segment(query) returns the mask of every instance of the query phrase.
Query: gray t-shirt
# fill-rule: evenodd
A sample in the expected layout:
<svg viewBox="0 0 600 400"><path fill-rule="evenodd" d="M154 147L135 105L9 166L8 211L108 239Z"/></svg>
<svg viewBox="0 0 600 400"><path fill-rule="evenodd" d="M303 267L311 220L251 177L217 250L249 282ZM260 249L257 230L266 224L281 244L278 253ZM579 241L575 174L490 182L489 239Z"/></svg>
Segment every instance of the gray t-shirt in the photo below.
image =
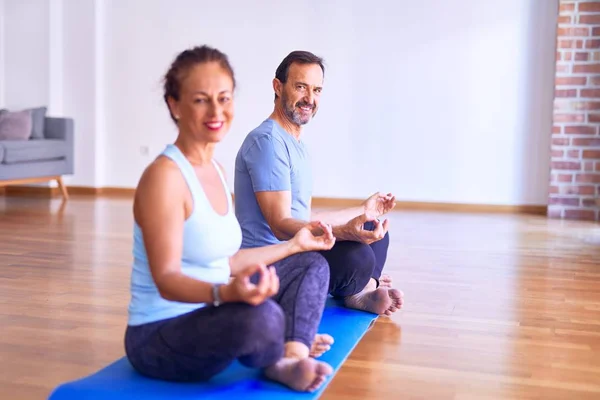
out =
<svg viewBox="0 0 600 400"><path fill-rule="evenodd" d="M235 163L234 191L236 215L241 226L243 235L242 248L257 247L281 242L275 237L263 215L256 199L255 192L268 191L291 191L292 202L291 207L291 213L293 218L310 221L310 204L312 193L312 173L308 151L304 143L285 131L278 123L271 119L268 119L248 134L238 152Z"/></svg>

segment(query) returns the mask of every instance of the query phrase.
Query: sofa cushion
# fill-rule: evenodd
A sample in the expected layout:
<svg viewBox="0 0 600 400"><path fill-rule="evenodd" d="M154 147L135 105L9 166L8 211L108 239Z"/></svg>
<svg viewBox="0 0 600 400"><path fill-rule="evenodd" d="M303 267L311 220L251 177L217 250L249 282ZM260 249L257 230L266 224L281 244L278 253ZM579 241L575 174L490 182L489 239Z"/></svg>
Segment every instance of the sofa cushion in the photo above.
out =
<svg viewBox="0 0 600 400"><path fill-rule="evenodd" d="M11 164L36 161L43 161L66 158L68 149L66 141L55 139L43 139L41 140L15 141L0 141L0 146L4 151L4 156L2 159L2 164Z"/></svg>
<svg viewBox="0 0 600 400"><path fill-rule="evenodd" d="M32 132L32 122L31 113L28 109L23 111L15 112L4 112L0 113L0 140L5 140L24 141L30 139Z"/></svg>
<svg viewBox="0 0 600 400"><path fill-rule="evenodd" d="M31 112L32 124L32 128L31 139L44 139L45 125L45 119L47 111L47 107L38 107L29 109L27 110Z"/></svg>

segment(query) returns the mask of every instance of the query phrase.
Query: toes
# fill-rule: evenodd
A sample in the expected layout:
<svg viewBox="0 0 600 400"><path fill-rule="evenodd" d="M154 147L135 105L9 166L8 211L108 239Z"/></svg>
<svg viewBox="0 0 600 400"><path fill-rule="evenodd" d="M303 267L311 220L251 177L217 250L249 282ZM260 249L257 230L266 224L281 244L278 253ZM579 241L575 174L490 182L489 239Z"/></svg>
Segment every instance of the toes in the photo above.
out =
<svg viewBox="0 0 600 400"><path fill-rule="evenodd" d="M334 343L334 338L331 336L327 334L317 334L315 340L316 342L320 343L324 343L329 345Z"/></svg>
<svg viewBox="0 0 600 400"><path fill-rule="evenodd" d="M333 373L333 368L329 365L325 363L321 362L319 362L316 368L316 373L321 376L325 377Z"/></svg>

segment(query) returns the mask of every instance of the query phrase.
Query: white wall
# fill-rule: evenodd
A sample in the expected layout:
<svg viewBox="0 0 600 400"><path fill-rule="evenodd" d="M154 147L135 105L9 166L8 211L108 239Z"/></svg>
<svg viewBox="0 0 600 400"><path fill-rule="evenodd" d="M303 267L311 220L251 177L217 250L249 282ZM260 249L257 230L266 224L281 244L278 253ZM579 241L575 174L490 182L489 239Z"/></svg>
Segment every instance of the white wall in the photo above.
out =
<svg viewBox="0 0 600 400"><path fill-rule="evenodd" d="M5 106L12 108L46 105L49 100L48 74L49 70L49 45L48 41L49 23L49 6L48 1L32 0L4 0L4 31L5 35L4 48L4 94Z"/></svg>
<svg viewBox="0 0 600 400"><path fill-rule="evenodd" d="M5 76L4 72L5 64L5 27L4 29L5 13L4 0L0 0L0 108L3 108L5 103L4 95L5 89Z"/></svg>
<svg viewBox="0 0 600 400"><path fill-rule="evenodd" d="M504 0L501 7L493 0L420 1L388 0L377 11L363 1L319 0L289 3L261 0L249 6L243 1L212 2L209 6L196 0L179 0L176 5L166 0L98 0L91 2L64 1L64 113L75 115L79 137L93 142L78 149L81 161L72 184L134 187L145 165L176 136L162 100L161 79L174 56L186 47L205 43L218 47L230 55L238 80L235 123L216 154L233 180L233 161L244 135L269 115L273 107L271 81L279 61L293 49L308 49L324 57L328 67L319 115L306 129L305 138L312 149L315 171L315 196L364 197L376 190L393 191L401 200L503 204L546 204L554 74L555 26L558 0ZM25 63L24 57L11 58L20 39L18 25L7 23L7 77L16 87L28 83L18 71ZM20 16L31 19L46 10L41 6L32 16L27 13L27 4L49 0L5 0L8 8L20 8ZM7 103L17 105L19 98L14 89L6 92ZM148 146L149 156L139 151ZM38 42L27 36L29 45Z"/></svg>

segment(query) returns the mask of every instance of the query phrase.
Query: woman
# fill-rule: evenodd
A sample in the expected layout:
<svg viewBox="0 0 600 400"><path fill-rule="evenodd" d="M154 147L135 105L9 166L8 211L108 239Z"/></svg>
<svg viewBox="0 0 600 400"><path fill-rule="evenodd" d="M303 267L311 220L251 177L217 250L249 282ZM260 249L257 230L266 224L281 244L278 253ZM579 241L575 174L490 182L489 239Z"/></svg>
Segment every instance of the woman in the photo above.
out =
<svg viewBox="0 0 600 400"><path fill-rule="evenodd" d="M308 225L288 242L263 248L240 250L241 231L234 214L231 197L221 166L213 159L214 149L228 131L234 114L233 97L235 77L226 55L215 49L205 46L186 50L177 56L165 77L164 98L178 131L177 139L144 171L137 188L134 203L134 254L128 324L125 340L126 353L132 365L142 374L161 379L177 381L200 381L209 379L225 369L236 359L248 367L263 369L267 377L299 391L315 391L332 372L332 367L309 356L326 299L330 270L324 258L314 251L330 249L335 241L329 226L317 222ZM281 287L274 269L266 266L288 257L295 272ZM310 231L315 228L323 229L324 235L315 238Z"/></svg>

